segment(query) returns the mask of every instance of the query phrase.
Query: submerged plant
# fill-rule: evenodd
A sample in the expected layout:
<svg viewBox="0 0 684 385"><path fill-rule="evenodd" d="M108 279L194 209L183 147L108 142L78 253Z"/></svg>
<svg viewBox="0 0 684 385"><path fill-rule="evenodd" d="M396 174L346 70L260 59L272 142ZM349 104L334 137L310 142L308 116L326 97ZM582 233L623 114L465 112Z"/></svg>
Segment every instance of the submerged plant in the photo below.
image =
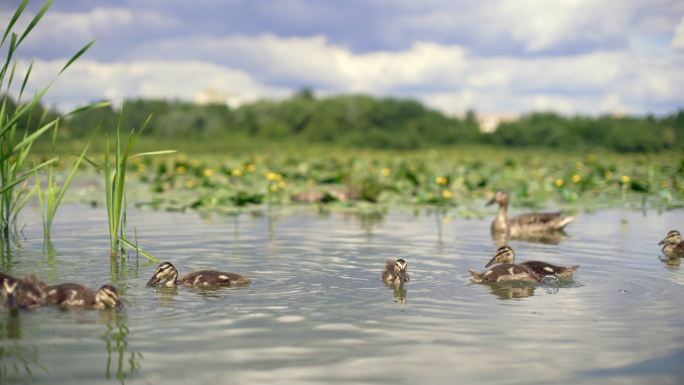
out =
<svg viewBox="0 0 684 385"><path fill-rule="evenodd" d="M8 238L11 225L15 222L17 216L35 190L27 190L24 181L39 170L55 162L56 158L49 159L27 170L28 159L33 143L42 135L50 129L56 127L58 119L45 122L41 119L34 131L30 133L31 118L38 107L42 98L50 87L51 83L40 90L27 102L22 102L22 98L32 71L33 63L29 64L18 91L17 106L11 109L10 94L15 90L12 86L17 68L16 52L21 44L46 13L53 1L48 0L29 23L20 36L12 31L15 24L27 6L29 1L25 0L20 3L7 25L0 41L0 49L7 43L7 54L0 70L0 90L4 89L0 108L0 238ZM71 57L57 74L61 74L93 44L94 40L87 44Z"/></svg>

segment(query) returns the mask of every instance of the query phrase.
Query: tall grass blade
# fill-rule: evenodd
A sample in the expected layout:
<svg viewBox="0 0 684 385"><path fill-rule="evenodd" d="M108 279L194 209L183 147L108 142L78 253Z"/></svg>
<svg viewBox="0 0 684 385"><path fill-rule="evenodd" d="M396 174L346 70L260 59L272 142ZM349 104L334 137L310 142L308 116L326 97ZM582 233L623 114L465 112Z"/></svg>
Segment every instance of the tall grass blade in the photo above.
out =
<svg viewBox="0 0 684 385"><path fill-rule="evenodd" d="M83 47L75 54L70 58L64 66L59 72L59 74L63 73L66 69L84 53L94 44L96 40L94 39L93 39Z"/></svg>
<svg viewBox="0 0 684 385"><path fill-rule="evenodd" d="M0 42L0 47L3 45L7 37L14 25L21 15L28 4L30 0L23 0L16 10L10 21L7 26L3 34L2 40Z"/></svg>
<svg viewBox="0 0 684 385"><path fill-rule="evenodd" d="M52 4L52 0L47 0L45 4L41 8L28 25L18 42L17 45L21 43L28 35L39 22Z"/></svg>
<svg viewBox="0 0 684 385"><path fill-rule="evenodd" d="M7 184L2 186L0 190L0 195L8 191L8 190L21 183L25 180L32 174L46 166L55 162L59 159L57 158L52 158L40 164L29 170L19 177L11 182Z"/></svg>
<svg viewBox="0 0 684 385"><path fill-rule="evenodd" d="M121 236L120 241L127 246L133 249L137 252L142 255L149 260L153 262L159 262L161 261L150 253L144 250L135 244L132 243L126 239L122 237Z"/></svg>

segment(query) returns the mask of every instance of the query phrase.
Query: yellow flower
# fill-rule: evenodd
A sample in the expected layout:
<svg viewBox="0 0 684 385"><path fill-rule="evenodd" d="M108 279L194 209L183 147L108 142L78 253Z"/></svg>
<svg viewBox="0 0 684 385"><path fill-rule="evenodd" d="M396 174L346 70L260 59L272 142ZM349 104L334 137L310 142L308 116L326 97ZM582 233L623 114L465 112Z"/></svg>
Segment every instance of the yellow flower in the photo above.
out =
<svg viewBox="0 0 684 385"><path fill-rule="evenodd" d="M614 174L610 171L606 171L604 175L604 178L608 180L611 179L612 179L613 175Z"/></svg>
<svg viewBox="0 0 684 385"><path fill-rule="evenodd" d="M183 166L177 166L175 170L177 174L181 175L185 174L186 170L187 169Z"/></svg>
<svg viewBox="0 0 684 385"><path fill-rule="evenodd" d="M446 177L442 176L439 176L435 178L435 182L439 185L445 185L448 183L448 179Z"/></svg>
<svg viewBox="0 0 684 385"><path fill-rule="evenodd" d="M554 183L556 186L557 187L562 187L564 184L564 180L561 178L557 178Z"/></svg>
<svg viewBox="0 0 684 385"><path fill-rule="evenodd" d="M281 181L283 180L283 176L277 173L269 171L266 175L266 178L271 181Z"/></svg>
<svg viewBox="0 0 684 385"><path fill-rule="evenodd" d="M280 189L284 189L288 186L287 185L285 182L281 180L278 184L278 186Z"/></svg>
<svg viewBox="0 0 684 385"><path fill-rule="evenodd" d="M203 171L203 175L206 177L210 177L214 175L214 170L210 168L208 168Z"/></svg>
<svg viewBox="0 0 684 385"><path fill-rule="evenodd" d="M578 161L575 165L577 169L581 169L583 167L583 163Z"/></svg>
<svg viewBox="0 0 684 385"><path fill-rule="evenodd" d="M577 174L574 174L572 177L572 181L575 183L579 183L582 179L581 175Z"/></svg>
<svg viewBox="0 0 684 385"><path fill-rule="evenodd" d="M239 177L243 175L242 170L237 168L233 169L232 168L231 174L232 176Z"/></svg>
<svg viewBox="0 0 684 385"><path fill-rule="evenodd" d="M146 167L145 164L139 163L137 168L139 172L144 173L146 171Z"/></svg>
<svg viewBox="0 0 684 385"><path fill-rule="evenodd" d="M193 179L189 179L186 183L186 187L191 189L195 187L196 183Z"/></svg>
<svg viewBox="0 0 684 385"><path fill-rule="evenodd" d="M272 184L271 186L270 184L270 191L272 192L276 192L278 190L278 186L276 184Z"/></svg>
<svg viewBox="0 0 684 385"><path fill-rule="evenodd" d="M254 164L250 163L245 166L245 169L246 171L251 173L255 171L256 170L256 166Z"/></svg>
<svg viewBox="0 0 684 385"><path fill-rule="evenodd" d="M446 199L449 199L453 197L453 195L451 191L447 189L443 189L445 190L442 190L442 197Z"/></svg>
<svg viewBox="0 0 684 385"><path fill-rule="evenodd" d="M381 173L382 176L384 177L388 177L390 174L390 169L385 167L386 168L382 168Z"/></svg>
<svg viewBox="0 0 684 385"><path fill-rule="evenodd" d="M620 178L620 180L623 184L627 184L630 183L631 179L630 177L626 175L622 175Z"/></svg>

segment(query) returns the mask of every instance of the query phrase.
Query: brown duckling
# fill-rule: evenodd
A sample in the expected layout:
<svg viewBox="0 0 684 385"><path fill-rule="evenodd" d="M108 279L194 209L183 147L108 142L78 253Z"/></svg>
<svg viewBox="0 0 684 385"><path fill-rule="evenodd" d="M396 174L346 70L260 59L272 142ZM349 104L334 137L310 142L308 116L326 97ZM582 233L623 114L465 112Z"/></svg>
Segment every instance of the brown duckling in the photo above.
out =
<svg viewBox="0 0 684 385"><path fill-rule="evenodd" d="M550 276L554 276L560 279L566 279L571 278L573 273L579 268L579 265L575 265L570 267L560 266L541 261L525 261L518 264L519 266L523 266L534 272L537 275L541 277ZM484 267L488 267L494 264L513 264L515 259L515 252L508 246L503 246L498 248L495 255Z"/></svg>
<svg viewBox="0 0 684 385"><path fill-rule="evenodd" d="M541 278L527 267L513 264L498 264L481 273L479 273L473 270L468 270L471 275L471 280L476 283L492 283L508 281L523 281L537 283L541 283Z"/></svg>
<svg viewBox="0 0 684 385"><path fill-rule="evenodd" d="M382 280L387 284L401 284L410 280L410 277L407 271L407 262L403 259L387 259L384 270L382 273Z"/></svg>
<svg viewBox="0 0 684 385"><path fill-rule="evenodd" d="M30 274L24 279L20 279L7 275L2 279L3 285L3 294L6 300L5 307L12 309L32 309L45 303L46 297L44 289L45 284L39 281L34 275Z"/></svg>
<svg viewBox="0 0 684 385"><path fill-rule="evenodd" d="M682 241L680 232L676 230L670 230L664 239L659 242L659 245L663 245L662 250L663 254L670 258L675 257L684 257L684 241Z"/></svg>
<svg viewBox="0 0 684 385"><path fill-rule="evenodd" d="M229 272L224 272L212 270L203 270L189 273L178 280L178 273L175 267L169 262L164 262L159 265L151 279L147 283L148 288L160 284L166 287L175 287L179 285L188 287L207 288L245 286L251 283L250 279L241 275Z"/></svg>
<svg viewBox="0 0 684 385"><path fill-rule="evenodd" d="M498 202L499 210L494 220L491 225L491 232L495 234L500 233L504 233L514 237L519 237L523 238L528 235L538 233L558 231L562 231L566 225L575 220L575 216L565 216L558 212L552 213L540 213L536 212L524 214L511 218L507 218L507 212L509 200L508 194L504 191L496 191L494 196L487 204L488 206Z"/></svg>
<svg viewBox="0 0 684 385"><path fill-rule="evenodd" d="M95 293L90 289L79 284L73 283L65 283L47 287L47 302L50 304L55 304L63 308L105 309L106 308L121 308L122 304L119 298L118 291L114 286L107 284L100 287Z"/></svg>

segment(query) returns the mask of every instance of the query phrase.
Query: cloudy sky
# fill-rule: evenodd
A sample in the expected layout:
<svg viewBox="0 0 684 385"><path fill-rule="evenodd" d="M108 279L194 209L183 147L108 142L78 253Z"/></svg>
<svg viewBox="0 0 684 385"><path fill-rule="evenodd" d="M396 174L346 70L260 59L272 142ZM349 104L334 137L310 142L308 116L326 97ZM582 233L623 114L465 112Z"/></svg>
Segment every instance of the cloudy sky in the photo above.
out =
<svg viewBox="0 0 684 385"><path fill-rule="evenodd" d="M194 100L197 95L210 88L242 101L286 97L305 86L322 96L341 93L368 93L376 95L415 98L447 113L458 114L472 108L481 113L514 114L537 110L553 110L565 113L599 114L604 112L666 114L684 106L684 1L678 0L351 0L344 1L302 0L57 0L20 52L25 61L36 59L33 78L36 85L50 81L69 56L94 37L97 44L57 81L45 100L63 109L103 98L115 101L135 97ZM6 26L19 0L0 1L0 18ZM22 21L24 26L42 3L34 0Z"/></svg>

